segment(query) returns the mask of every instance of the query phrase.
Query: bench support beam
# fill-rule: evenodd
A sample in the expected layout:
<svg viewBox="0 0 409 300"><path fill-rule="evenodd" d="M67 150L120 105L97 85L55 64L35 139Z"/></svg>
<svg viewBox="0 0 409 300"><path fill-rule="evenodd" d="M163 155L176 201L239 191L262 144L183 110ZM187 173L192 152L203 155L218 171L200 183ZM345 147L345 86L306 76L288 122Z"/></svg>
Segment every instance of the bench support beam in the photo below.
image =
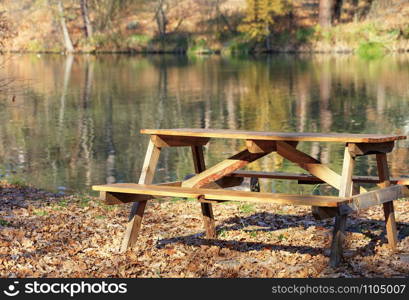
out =
<svg viewBox="0 0 409 300"><path fill-rule="evenodd" d="M307 174L302 174L279 172L251 171L247 170L239 170L230 174L230 176L237 177L259 178L274 179L297 180L301 184L321 184L325 182L313 175ZM353 176L352 180L355 183L364 183L377 184L381 182L378 176ZM394 184L409 185L409 178L391 178L389 183Z"/></svg>
<svg viewBox="0 0 409 300"><path fill-rule="evenodd" d="M179 147L190 146L194 145L199 146L205 145L209 142L210 138L200 137L188 137L190 138L184 137L175 136L159 135L153 135L152 134L151 139L155 146L159 148L172 147Z"/></svg>
<svg viewBox="0 0 409 300"><path fill-rule="evenodd" d="M384 154L388 153L392 151L394 147L394 141L390 142L378 143L348 143L348 147L350 152L353 157L360 156L362 156L372 154Z"/></svg>
<svg viewBox="0 0 409 300"><path fill-rule="evenodd" d="M276 151L276 142L274 141L254 140L246 140L246 146L249 152L252 153L265 153L265 152L269 153L273 151Z"/></svg>
<svg viewBox="0 0 409 300"><path fill-rule="evenodd" d="M125 233L122 242L120 251L125 252L129 248L133 247L135 244L140 231L143 216L147 202L147 200L133 203ZM139 184L152 184L153 179L160 154L160 149L150 139L143 166L139 181Z"/></svg>

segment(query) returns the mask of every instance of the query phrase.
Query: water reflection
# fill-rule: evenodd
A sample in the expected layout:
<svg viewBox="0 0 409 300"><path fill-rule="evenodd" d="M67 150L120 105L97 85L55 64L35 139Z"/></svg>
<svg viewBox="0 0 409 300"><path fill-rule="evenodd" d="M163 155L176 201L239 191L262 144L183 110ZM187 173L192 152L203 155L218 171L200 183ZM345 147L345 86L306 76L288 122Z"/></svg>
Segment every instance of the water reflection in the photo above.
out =
<svg viewBox="0 0 409 300"><path fill-rule="evenodd" d="M22 93L17 94L14 103L5 98L0 101L0 174L21 176L29 183L52 190L62 187L77 191L88 191L91 184L137 181L145 152L147 137L139 135L140 128L191 127L281 131L319 132L394 133L409 134L409 56L402 55L390 56L378 61L366 61L350 56L316 56L312 57L274 56L251 59L231 59L216 57L190 58L179 56L130 57L126 56L97 56L20 55L14 57L3 72L18 78L29 79L29 87ZM180 148L163 151L156 181L181 179L193 170L189 149ZM299 147L331 166L335 171L340 171L343 145L327 143L301 143ZM211 165L242 147L243 142L232 140L214 140L206 149L207 164ZM273 154L250 165L248 169L300 172L299 168ZM398 149L389 156L393 175L408 174L408 142L398 143ZM265 183L263 188L286 192L299 192L310 191L310 186L298 186L290 182L277 181ZM374 157L359 158L356 174L376 174Z"/></svg>

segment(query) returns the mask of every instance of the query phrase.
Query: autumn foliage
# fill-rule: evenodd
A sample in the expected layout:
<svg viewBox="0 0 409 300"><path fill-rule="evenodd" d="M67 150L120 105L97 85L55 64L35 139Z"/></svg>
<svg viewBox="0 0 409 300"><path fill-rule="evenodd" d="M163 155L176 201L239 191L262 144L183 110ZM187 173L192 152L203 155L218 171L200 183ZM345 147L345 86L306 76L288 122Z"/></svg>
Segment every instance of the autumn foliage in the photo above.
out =
<svg viewBox="0 0 409 300"><path fill-rule="evenodd" d="M239 30L244 33L248 35L251 39L262 40L271 34L273 27L276 22L278 17L283 16L287 14L291 11L291 0L247 0L247 6L244 19L243 24L239 26Z"/></svg>

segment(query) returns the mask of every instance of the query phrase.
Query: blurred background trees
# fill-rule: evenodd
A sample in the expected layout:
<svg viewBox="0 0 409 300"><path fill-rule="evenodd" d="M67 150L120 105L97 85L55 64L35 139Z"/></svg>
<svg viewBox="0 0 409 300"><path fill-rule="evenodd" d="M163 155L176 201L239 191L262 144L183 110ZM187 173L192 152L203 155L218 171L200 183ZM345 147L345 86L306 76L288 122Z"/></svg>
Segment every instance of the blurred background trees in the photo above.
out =
<svg viewBox="0 0 409 300"><path fill-rule="evenodd" d="M23 51L69 52L76 51L92 52L105 51L164 52L188 52L189 49L207 52L221 51L225 48L239 49L243 43L261 45L262 50L272 50L279 45L292 47L317 41L328 44L329 50L334 42L341 40L353 48L360 44L357 40L368 34L364 31L375 29L373 34L378 35L395 30L401 39L409 39L409 2L405 0L216 0L18 0L2 0L0 4L0 42L6 40L11 28L16 28L17 35L12 37L12 44L8 49ZM339 30L330 29L345 24L350 27ZM7 22L3 22L2 16L7 16ZM351 37L351 32L356 35Z"/></svg>
<svg viewBox="0 0 409 300"><path fill-rule="evenodd" d="M247 5L243 21L243 25L240 26L240 31L241 31L249 35L250 38L260 40L264 39L268 39L276 22L278 17L283 16L287 14L291 11L291 0L247 0Z"/></svg>

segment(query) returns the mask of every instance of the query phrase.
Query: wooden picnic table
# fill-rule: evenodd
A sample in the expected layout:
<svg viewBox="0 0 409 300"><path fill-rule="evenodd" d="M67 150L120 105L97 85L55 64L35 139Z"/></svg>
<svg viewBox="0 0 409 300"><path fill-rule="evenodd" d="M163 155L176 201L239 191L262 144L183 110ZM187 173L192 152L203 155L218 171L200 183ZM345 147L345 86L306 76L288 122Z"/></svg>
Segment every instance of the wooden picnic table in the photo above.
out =
<svg viewBox="0 0 409 300"><path fill-rule="evenodd" d="M392 250L396 249L397 237L393 201L409 195L409 180L390 178L386 154L392 151L396 140L406 139L406 136L394 135L327 133L293 133L246 131L218 129L143 129L140 133L151 135L141 174L138 184L126 183L93 186L94 190L100 191L102 197L108 205L134 202L121 248L124 251L135 244L140 228L147 201L157 197L173 197L196 198L201 204L202 213L207 238L214 239L216 235L212 204L224 201L243 201L257 203L271 203L312 206L314 216L319 219L335 218L330 258L330 266L338 266L342 257L342 244L344 239L347 216L353 212L376 205L383 204L388 242ZM339 191L338 196L284 194L248 191L226 190L225 188L240 185L245 177L296 180L300 183L326 183ZM196 175L182 181L164 183L152 185L152 183L161 150L168 147L184 147L191 147ZM320 161L296 148L300 141L307 142L336 142L345 144L342 173L338 174ZM244 141L243 150L209 168L205 167L203 148L212 138L237 139ZM262 172L239 170L248 164L273 152L275 152L304 169L310 174L295 174L271 172ZM355 157L376 154L378 176L353 176ZM353 182L378 184L379 189L359 194L353 191Z"/></svg>

